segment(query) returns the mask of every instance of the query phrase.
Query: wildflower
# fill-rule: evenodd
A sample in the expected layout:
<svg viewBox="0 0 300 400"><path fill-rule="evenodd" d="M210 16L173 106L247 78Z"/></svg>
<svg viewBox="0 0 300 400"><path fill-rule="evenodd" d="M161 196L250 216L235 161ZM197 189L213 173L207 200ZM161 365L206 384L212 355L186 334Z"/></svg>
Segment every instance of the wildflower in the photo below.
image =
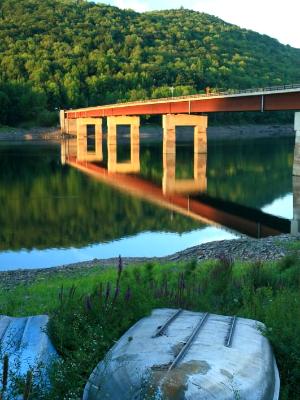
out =
<svg viewBox="0 0 300 400"><path fill-rule="evenodd" d="M107 282L105 297L105 303L106 305L108 301L110 296L110 282Z"/></svg>
<svg viewBox="0 0 300 400"><path fill-rule="evenodd" d="M128 301L130 300L131 296L131 291L130 286L128 286L125 294L125 301L129 302Z"/></svg>
<svg viewBox="0 0 300 400"><path fill-rule="evenodd" d="M120 279L123 269L123 263L121 255L119 255L118 270L118 279Z"/></svg>
<svg viewBox="0 0 300 400"><path fill-rule="evenodd" d="M85 307L86 311L91 311L92 309L92 305L90 296L86 296L85 299Z"/></svg>

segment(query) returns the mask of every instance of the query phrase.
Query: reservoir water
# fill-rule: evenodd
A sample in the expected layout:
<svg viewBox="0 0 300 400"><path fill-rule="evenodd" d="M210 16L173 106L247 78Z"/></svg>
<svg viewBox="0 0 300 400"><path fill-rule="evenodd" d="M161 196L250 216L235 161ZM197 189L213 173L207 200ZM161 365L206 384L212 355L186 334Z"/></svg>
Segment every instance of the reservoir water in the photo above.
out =
<svg viewBox="0 0 300 400"><path fill-rule="evenodd" d="M163 256L204 242L233 238L246 234L257 237L272 231L284 232L288 230L289 222L293 217L293 191L292 170L294 138L272 138L256 140L214 141L208 143L208 157L201 160L202 175L199 192L187 190L175 195L162 190L162 182L166 174L161 143L142 143L140 151L141 168L138 174L107 174L105 160L94 169L91 162L77 166L61 162L61 150L58 144L0 143L0 270L47 267L100 258L106 258L118 256ZM179 141L176 152L176 180L193 179L193 149L191 143ZM125 142L119 149L119 160L128 156L128 147Z"/></svg>

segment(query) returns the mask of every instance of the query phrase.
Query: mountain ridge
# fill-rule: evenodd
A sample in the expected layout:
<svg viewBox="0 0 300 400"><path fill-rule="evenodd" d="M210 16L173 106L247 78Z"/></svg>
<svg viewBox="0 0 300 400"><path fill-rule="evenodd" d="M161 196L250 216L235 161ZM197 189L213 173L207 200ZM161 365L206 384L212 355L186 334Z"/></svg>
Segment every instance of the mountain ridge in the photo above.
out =
<svg viewBox="0 0 300 400"><path fill-rule="evenodd" d="M0 0L0 123L14 123L41 115L41 109L46 114L59 108L71 108L150 98L170 96L170 86L174 87L174 95L196 94L209 86L212 90L229 89L241 89L260 86L270 86L300 82L300 49L281 44L278 40L229 23L208 14L186 9L139 12L124 10L112 6L80 0L43 0Z"/></svg>

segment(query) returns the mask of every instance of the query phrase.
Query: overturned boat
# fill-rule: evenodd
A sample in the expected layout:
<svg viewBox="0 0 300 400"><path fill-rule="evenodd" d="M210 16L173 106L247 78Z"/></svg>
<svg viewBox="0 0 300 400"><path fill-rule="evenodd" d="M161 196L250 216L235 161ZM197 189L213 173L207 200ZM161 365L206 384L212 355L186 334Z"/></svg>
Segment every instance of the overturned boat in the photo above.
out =
<svg viewBox="0 0 300 400"><path fill-rule="evenodd" d="M0 315L0 370L2 373L2 394L8 399L16 399L23 398L23 396L18 396L14 391L13 387L16 380L20 378L24 379L29 371L32 372L35 383L44 384L49 384L48 371L53 361L58 360L58 355L47 334L47 325L50 318L46 315L42 315L16 318L3 315ZM4 388L3 380L7 381Z"/></svg>
<svg viewBox="0 0 300 400"><path fill-rule="evenodd" d="M275 359L269 341L262 334L265 325L254 320L181 310L167 309L155 309L149 317L144 318L131 327L110 350L104 360L99 363L89 378L84 391L83 400L118 399L126 400L151 399L226 400L246 399L251 400L278 400L279 396L280 381Z"/></svg>

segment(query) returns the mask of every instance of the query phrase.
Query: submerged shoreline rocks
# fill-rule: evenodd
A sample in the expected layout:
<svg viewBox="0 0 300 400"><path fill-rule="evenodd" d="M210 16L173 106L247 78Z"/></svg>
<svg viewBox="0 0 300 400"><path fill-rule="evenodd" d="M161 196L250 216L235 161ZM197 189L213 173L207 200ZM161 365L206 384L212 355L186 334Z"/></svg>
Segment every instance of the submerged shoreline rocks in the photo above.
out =
<svg viewBox="0 0 300 400"><path fill-rule="evenodd" d="M300 236L285 235L257 239L247 238L217 241L210 242L198 245L170 255L163 257L145 258L147 257L129 257L123 258L124 266L134 264L140 264L151 261L161 263L185 261L195 259L199 260L215 259L219 257L230 257L235 260L248 261L269 261L278 260L288 255L292 250L293 244L300 250ZM37 280L43 280L56 275L75 276L86 275L93 267L105 268L118 265L118 257L107 259L96 259L88 261L48 268L30 269L20 269L9 271L0 271L0 286L7 289L11 289L20 284L29 284Z"/></svg>

